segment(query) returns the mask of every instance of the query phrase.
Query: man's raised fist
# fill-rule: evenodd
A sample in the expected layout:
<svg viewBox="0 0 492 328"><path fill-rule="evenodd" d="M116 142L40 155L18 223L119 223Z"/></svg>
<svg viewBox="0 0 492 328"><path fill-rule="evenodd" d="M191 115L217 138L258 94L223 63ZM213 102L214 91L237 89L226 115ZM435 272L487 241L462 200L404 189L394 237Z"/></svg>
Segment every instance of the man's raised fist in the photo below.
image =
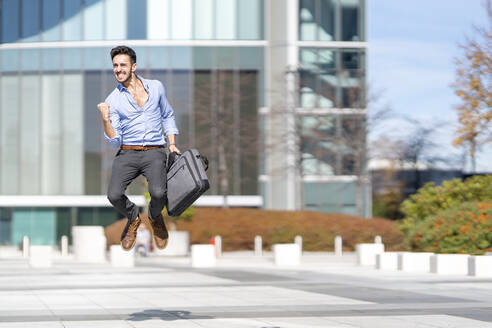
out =
<svg viewBox="0 0 492 328"><path fill-rule="evenodd" d="M97 107L101 113L101 114L103 121L109 121L110 109L110 108L109 104L102 102L97 105Z"/></svg>

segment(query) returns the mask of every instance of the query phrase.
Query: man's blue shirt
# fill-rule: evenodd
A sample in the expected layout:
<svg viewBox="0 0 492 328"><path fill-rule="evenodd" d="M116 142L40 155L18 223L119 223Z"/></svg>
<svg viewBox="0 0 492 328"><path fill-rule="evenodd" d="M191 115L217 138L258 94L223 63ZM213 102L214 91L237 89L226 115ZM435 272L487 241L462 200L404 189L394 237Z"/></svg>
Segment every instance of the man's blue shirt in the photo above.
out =
<svg viewBox="0 0 492 328"><path fill-rule="evenodd" d="M140 146L157 145L165 145L166 142L162 132L162 125L166 135L175 134L179 134L174 117L174 112L166 97L164 87L160 81L154 80L147 80L137 75L137 77L142 83L148 95L148 99L143 108L139 107L128 90L121 84L107 97L105 101L110 107L110 121L115 131L115 138L110 138L104 133L106 139L112 146L117 148L123 145L136 145Z"/></svg>

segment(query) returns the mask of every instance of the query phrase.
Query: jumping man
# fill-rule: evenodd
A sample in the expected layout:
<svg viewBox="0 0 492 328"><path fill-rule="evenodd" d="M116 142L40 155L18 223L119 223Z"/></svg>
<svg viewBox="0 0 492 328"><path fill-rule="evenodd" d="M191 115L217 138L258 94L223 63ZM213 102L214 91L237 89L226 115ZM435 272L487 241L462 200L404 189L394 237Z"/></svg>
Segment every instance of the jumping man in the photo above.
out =
<svg viewBox="0 0 492 328"><path fill-rule="evenodd" d="M149 191L151 198L149 206L149 217L153 229L156 248L162 249L166 247L168 238L168 233L161 213L167 201L166 176L166 140L162 132L162 126L169 142L169 152L179 152L175 142L175 137L178 133L174 117L174 112L166 98L164 86L158 80L147 80L135 74L136 66L136 54L133 49L125 46L119 46L112 49L110 53L113 65L113 72L118 85L103 103L98 104L104 126L104 134L107 141L114 147L119 149L114 159L108 191L108 199L118 212L127 217L128 221L121 237L121 245L124 250L131 250L135 244L138 226L141 222L137 206L129 200L125 194L125 190L130 183L141 174L147 179Z"/></svg>

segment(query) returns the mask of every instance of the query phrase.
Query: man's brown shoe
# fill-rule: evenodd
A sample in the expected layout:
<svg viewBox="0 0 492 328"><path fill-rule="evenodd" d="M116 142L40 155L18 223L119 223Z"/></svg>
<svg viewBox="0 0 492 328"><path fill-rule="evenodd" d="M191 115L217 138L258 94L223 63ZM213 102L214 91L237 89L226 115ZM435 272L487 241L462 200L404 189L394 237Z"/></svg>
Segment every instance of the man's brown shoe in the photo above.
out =
<svg viewBox="0 0 492 328"><path fill-rule="evenodd" d="M132 222L128 221L126 226L122 234L121 239L121 245L124 250L129 251L133 248L136 242L137 230L141 222L140 216L136 216L138 217L133 221Z"/></svg>
<svg viewBox="0 0 492 328"><path fill-rule="evenodd" d="M158 249L163 249L167 246L168 240L168 232L165 225L164 220L162 215L160 215L155 219L151 219L151 223L153 231L154 238L155 244Z"/></svg>

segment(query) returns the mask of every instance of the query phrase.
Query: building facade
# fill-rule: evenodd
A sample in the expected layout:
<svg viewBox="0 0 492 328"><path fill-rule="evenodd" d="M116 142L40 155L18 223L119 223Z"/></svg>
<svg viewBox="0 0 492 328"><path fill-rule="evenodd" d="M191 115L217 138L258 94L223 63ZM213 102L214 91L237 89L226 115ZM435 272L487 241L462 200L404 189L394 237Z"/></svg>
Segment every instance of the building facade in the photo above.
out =
<svg viewBox="0 0 492 328"><path fill-rule="evenodd" d="M365 13L364 0L0 0L0 244L17 244L22 235L45 229L39 242L54 243L75 224L108 224L119 217L108 203L86 201L89 197L105 197L114 151L104 141L100 116L96 107L115 86L109 54L111 47L122 44L132 46L137 52L137 72L145 77L162 81L175 112L180 134L177 138L180 149L197 148L209 158L211 187L209 195L260 195L262 207L279 209L306 209L367 214L369 192L364 181L364 163L354 159L364 157L341 137L350 132L350 126L364 121L365 111L363 96L365 81ZM145 190L145 180L137 179L128 189L129 194L142 195ZM33 195L39 197L30 204Z"/></svg>

